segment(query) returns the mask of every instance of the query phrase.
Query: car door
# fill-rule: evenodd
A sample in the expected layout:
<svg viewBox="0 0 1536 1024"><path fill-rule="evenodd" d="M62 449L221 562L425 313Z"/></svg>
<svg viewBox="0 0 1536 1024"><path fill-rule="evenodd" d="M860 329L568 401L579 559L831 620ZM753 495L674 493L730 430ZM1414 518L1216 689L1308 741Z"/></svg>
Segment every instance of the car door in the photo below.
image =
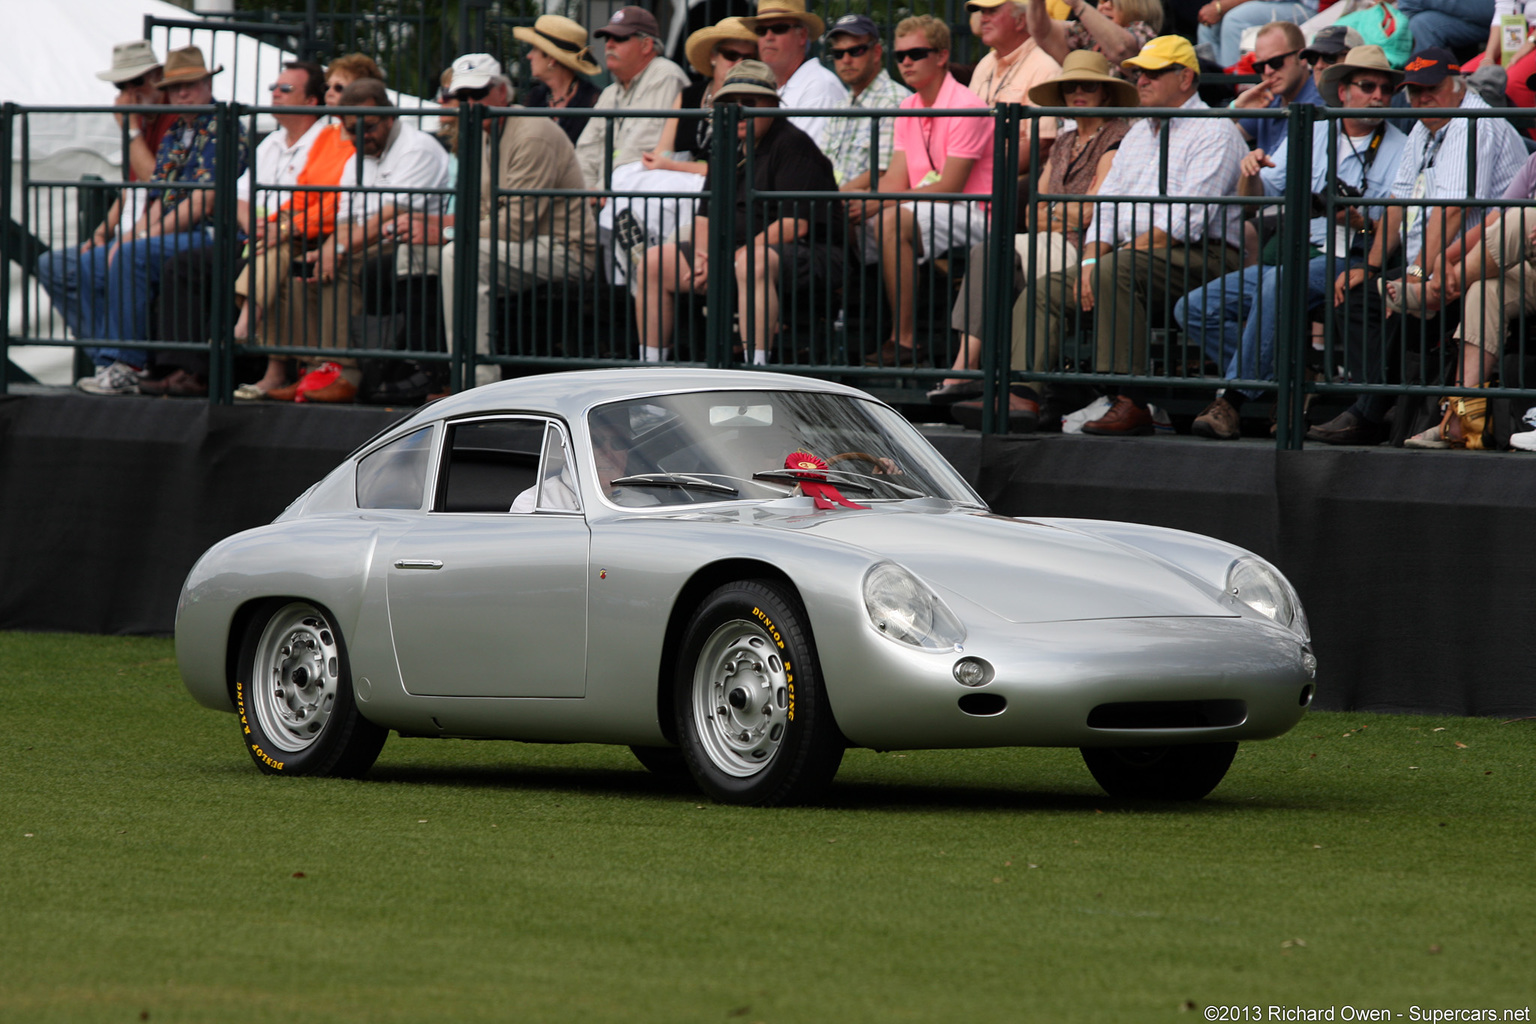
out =
<svg viewBox="0 0 1536 1024"><path fill-rule="evenodd" d="M572 482L569 443L562 425L540 417L498 416L448 423L434 496L425 519L395 542L387 557L389 614L396 655L405 689L412 694L490 697L582 697L585 690L589 532Z"/></svg>

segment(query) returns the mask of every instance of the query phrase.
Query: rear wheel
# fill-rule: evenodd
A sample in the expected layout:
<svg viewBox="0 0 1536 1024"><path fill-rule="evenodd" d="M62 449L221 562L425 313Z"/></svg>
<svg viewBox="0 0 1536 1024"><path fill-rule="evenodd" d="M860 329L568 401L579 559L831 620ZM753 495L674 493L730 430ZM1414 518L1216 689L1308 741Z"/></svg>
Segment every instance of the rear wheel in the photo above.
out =
<svg viewBox="0 0 1536 1024"><path fill-rule="evenodd" d="M770 580L750 580L721 586L703 601L684 634L677 671L675 702L680 745L696 782L709 796L724 803L774 805L812 801L823 793L838 769L845 745L825 695L805 612L791 591Z"/></svg>
<svg viewBox="0 0 1536 1024"><path fill-rule="evenodd" d="M1110 796L1123 799L1174 800L1198 800L1213 790L1220 782L1231 765L1238 746L1235 742L1138 748L1081 747L1082 756L1093 776Z"/></svg>
<svg viewBox="0 0 1536 1024"><path fill-rule="evenodd" d="M237 665L236 698L243 738L256 765L267 774L354 776L366 772L377 758L388 731L366 720L356 709L345 647L340 634L325 612L305 601L276 601L250 621Z"/></svg>

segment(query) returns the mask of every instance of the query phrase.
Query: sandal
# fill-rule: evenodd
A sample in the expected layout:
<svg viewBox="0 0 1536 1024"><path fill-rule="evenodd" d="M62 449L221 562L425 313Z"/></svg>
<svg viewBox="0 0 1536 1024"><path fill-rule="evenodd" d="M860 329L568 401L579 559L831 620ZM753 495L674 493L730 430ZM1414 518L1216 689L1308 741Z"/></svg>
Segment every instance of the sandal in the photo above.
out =
<svg viewBox="0 0 1536 1024"><path fill-rule="evenodd" d="M267 398L267 392L256 383L240 384L233 392L234 399L238 401L252 401L261 400Z"/></svg>

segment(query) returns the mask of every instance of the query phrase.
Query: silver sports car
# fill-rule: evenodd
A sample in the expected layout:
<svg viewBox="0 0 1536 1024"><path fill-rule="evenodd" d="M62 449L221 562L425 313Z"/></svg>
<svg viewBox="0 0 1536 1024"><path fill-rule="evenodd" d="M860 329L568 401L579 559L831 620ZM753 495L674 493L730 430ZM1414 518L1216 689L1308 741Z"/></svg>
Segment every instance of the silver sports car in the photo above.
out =
<svg viewBox="0 0 1536 1024"><path fill-rule="evenodd" d="M243 744L263 772L355 776L371 767L387 735L626 743L651 771L690 774L714 800L765 805L812 800L830 784L847 745L884 749L1024 745L1080 747L1091 773L1112 796L1196 800L1218 785L1241 742L1287 732L1312 702L1316 665L1302 608L1290 583L1262 558L1208 537L1120 522L1012 519L996 515L899 413L853 388L780 374L658 369L557 373L475 389L428 406L370 440L269 524L219 542L193 567L178 605L176 636L180 671L197 701L238 715Z"/></svg>

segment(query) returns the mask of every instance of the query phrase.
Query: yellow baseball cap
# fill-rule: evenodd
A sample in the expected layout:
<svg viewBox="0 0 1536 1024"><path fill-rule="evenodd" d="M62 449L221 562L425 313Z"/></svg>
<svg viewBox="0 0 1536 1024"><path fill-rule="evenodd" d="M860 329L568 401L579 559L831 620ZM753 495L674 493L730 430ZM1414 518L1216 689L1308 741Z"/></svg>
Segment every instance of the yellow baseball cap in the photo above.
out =
<svg viewBox="0 0 1536 1024"><path fill-rule="evenodd" d="M1149 70L1157 70L1177 65L1181 65L1199 72L1199 62L1192 45L1185 37L1174 35L1164 35L1149 40L1137 55L1122 62L1122 67Z"/></svg>

